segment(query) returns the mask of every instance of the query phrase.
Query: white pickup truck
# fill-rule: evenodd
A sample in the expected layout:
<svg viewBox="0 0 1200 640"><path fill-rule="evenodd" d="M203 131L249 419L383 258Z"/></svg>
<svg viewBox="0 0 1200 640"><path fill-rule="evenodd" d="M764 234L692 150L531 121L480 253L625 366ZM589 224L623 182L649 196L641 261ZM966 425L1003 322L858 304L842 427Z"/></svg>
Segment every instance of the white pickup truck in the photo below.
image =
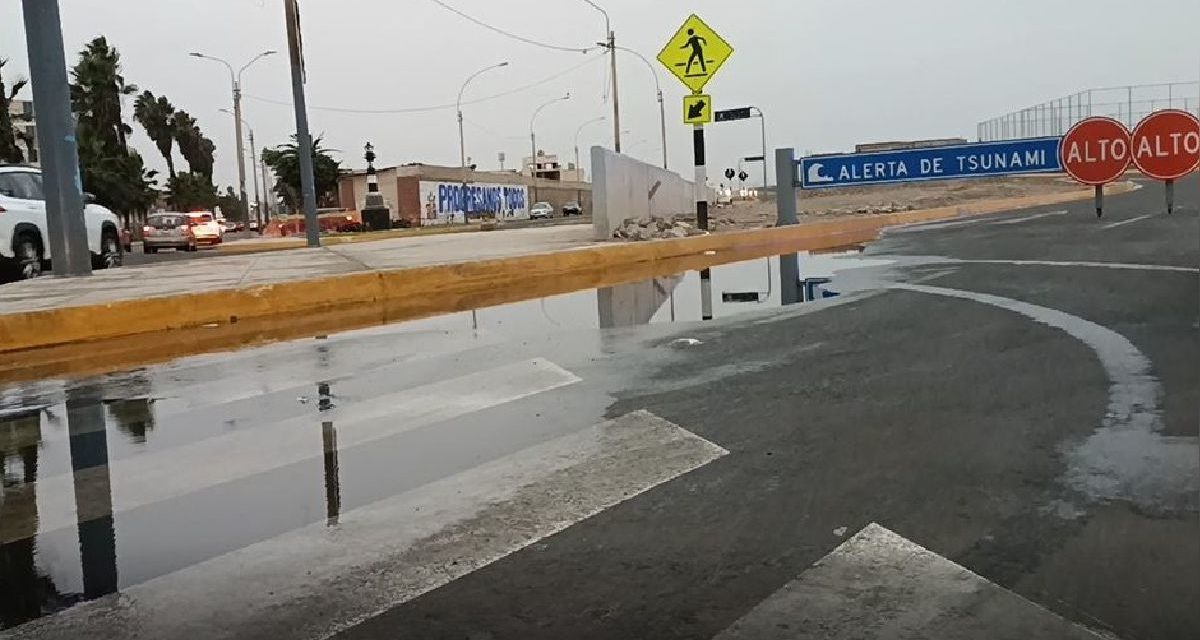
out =
<svg viewBox="0 0 1200 640"><path fill-rule="evenodd" d="M0 282L38 277L50 263L51 257L41 171L34 167L19 165L0 165ZM94 270L120 266L123 260L123 250L119 231L120 221L109 209L97 204L90 203L85 205L84 215L89 249Z"/></svg>

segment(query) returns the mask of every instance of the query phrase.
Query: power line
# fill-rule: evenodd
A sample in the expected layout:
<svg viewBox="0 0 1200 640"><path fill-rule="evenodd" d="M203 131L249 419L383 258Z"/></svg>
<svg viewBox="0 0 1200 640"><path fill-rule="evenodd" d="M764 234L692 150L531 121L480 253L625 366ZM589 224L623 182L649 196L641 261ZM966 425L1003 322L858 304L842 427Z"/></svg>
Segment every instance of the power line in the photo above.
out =
<svg viewBox="0 0 1200 640"><path fill-rule="evenodd" d="M506 31L475 18L440 0L430 0L430 1L451 12L477 25L510 38L524 43L543 48L560 51L587 53L596 47L588 47L584 48L576 47L565 47L541 42Z"/></svg>
<svg viewBox="0 0 1200 640"><path fill-rule="evenodd" d="M455 103L417 107L378 109L360 109L337 107L308 106L309 110L359 114L392 114L429 112L457 108ZM465 105L481 103L515 94L550 82L603 58L597 55L591 57L580 63L534 82L504 92L477 98L461 102ZM292 106L291 102L262 97L244 93L243 97L270 104L285 106Z"/></svg>

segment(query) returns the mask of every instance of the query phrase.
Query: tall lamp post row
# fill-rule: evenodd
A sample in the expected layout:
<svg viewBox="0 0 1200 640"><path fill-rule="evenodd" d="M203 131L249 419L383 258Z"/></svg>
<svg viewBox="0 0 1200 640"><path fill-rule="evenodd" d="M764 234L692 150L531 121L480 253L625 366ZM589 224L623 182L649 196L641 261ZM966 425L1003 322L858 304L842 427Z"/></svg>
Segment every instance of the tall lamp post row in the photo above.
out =
<svg viewBox="0 0 1200 640"><path fill-rule="evenodd" d="M233 116L235 120L235 129L237 160L239 184L239 196L244 210L249 211L246 183L242 126L243 122L241 108L242 83L241 78L244 71L260 59L278 53L273 50L267 50L257 55L235 72L233 66L226 60L199 52L190 52L190 56L220 63L226 66L230 74L233 100Z"/></svg>

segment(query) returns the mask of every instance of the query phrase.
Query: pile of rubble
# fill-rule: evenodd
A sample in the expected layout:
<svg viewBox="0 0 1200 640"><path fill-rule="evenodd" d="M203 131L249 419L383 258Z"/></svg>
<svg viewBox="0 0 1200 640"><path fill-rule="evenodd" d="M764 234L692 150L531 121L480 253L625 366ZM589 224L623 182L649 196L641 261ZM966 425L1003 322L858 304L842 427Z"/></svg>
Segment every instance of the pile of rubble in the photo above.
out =
<svg viewBox="0 0 1200 640"><path fill-rule="evenodd" d="M707 234L707 232L698 228L690 222L669 217L663 218L652 217L648 218L626 218L613 234L613 238L634 241L645 241L655 239L680 238Z"/></svg>
<svg viewBox="0 0 1200 640"><path fill-rule="evenodd" d="M800 215L815 216L826 216L830 215L843 216L858 214L883 214L900 212L914 210L916 207L910 204L900 204L892 202L890 203L872 204L862 205L854 207L813 210L806 210L798 212Z"/></svg>

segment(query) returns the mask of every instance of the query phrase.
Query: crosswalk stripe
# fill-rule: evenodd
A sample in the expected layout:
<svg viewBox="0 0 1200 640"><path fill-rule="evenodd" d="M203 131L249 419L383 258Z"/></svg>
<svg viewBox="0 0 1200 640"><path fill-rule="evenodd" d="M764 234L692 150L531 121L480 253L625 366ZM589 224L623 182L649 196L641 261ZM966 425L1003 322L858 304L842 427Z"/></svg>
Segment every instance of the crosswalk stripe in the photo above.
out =
<svg viewBox="0 0 1200 640"><path fill-rule="evenodd" d="M38 527L42 533L77 523L75 494L87 495L92 486L106 491L111 482L114 512L124 511L323 455L322 443L303 428L318 419L313 415L304 415L246 431L238 431L149 454L113 461L107 466L41 478L36 483ZM577 376L545 359L538 358L398 391L323 412L320 419L338 423L340 448L345 449L513 401L580 381ZM0 544L29 536L25 523L10 525L0 521Z"/></svg>
<svg viewBox="0 0 1200 640"><path fill-rule="evenodd" d="M470 573L621 502L726 455L728 451L646 411L637 411L532 447L379 502L343 513L337 526L312 525L203 562L12 630L12 640L87 637L93 640L183 638L229 639L251 637L325 638Z"/></svg>
<svg viewBox="0 0 1200 640"><path fill-rule="evenodd" d="M792 640L843 640L867 638L953 638L965 640L1019 639L1038 640L1100 640L1105 637L1069 621L904 538L873 522L716 636L714 640L757 640L776 637Z"/></svg>
<svg viewBox="0 0 1200 640"><path fill-rule="evenodd" d="M1101 226L1101 229L1107 230L1138 222L1153 217L1154 214L1147 214L1107 224Z"/></svg>

